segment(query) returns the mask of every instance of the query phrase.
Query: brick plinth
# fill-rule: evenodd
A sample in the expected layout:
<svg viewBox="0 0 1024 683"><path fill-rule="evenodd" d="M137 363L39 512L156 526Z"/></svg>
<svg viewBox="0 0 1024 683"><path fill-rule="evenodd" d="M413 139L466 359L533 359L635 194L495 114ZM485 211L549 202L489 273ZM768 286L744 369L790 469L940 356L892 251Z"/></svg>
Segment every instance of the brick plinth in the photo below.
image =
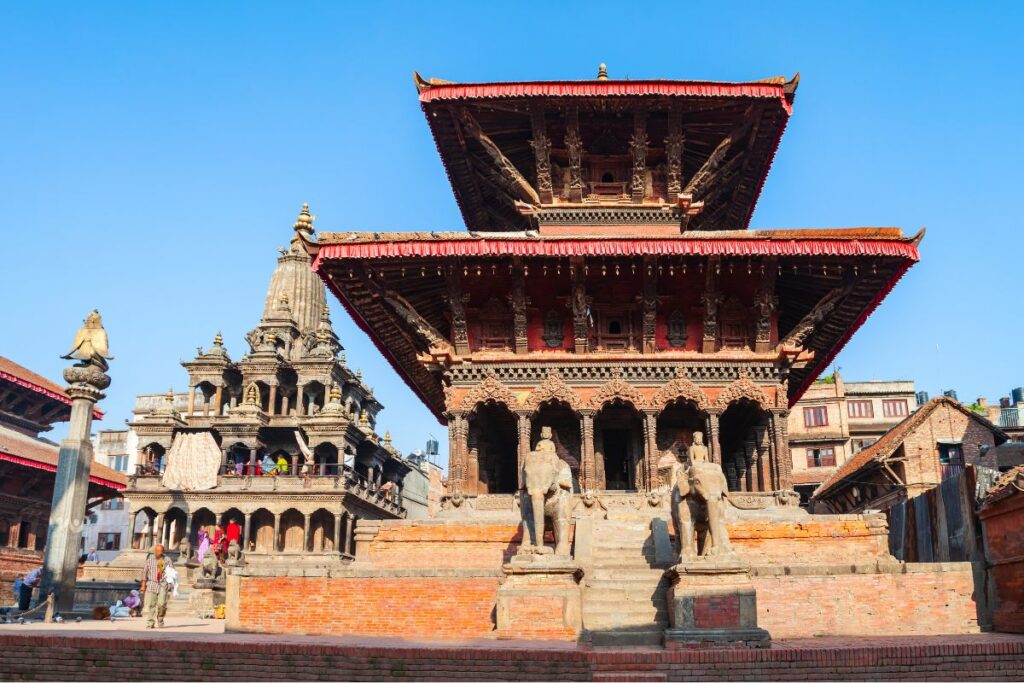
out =
<svg viewBox="0 0 1024 683"><path fill-rule="evenodd" d="M515 638L577 640L582 630L582 596L578 583L582 574L578 566L567 560L537 555L524 557L518 556L503 568L506 578L497 591L496 620L496 633L499 638Z"/></svg>
<svg viewBox="0 0 1024 683"><path fill-rule="evenodd" d="M124 633L89 636L63 635L53 632L0 631L0 680L198 680L202 681L349 680L626 680L703 681L768 680L1024 680L1024 637L993 634L923 639L819 639L778 643L770 649L740 650L585 649L572 645L546 644L537 648L474 643L431 646L406 640L355 641L348 639L242 635L176 634L170 631Z"/></svg>
<svg viewBox="0 0 1024 683"><path fill-rule="evenodd" d="M999 631L1024 633L1024 493L1011 483L1004 482L997 496L990 495L980 513L982 519L986 556L990 566L990 582L994 585L995 599L995 608L993 612L993 627ZM1013 476L1012 471L1006 478Z"/></svg>

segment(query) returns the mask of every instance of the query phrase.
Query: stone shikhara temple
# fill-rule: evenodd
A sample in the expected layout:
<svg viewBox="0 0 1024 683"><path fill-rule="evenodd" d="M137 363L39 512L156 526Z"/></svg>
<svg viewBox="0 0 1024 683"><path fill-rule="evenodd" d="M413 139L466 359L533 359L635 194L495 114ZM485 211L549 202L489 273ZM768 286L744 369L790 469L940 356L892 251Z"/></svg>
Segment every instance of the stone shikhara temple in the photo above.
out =
<svg viewBox="0 0 1024 683"><path fill-rule="evenodd" d="M739 83L610 80L603 67L596 81L459 84L416 77L417 93L466 223L467 231L401 233L296 231L314 269L412 389L449 429L449 481L442 512L436 520L359 520L352 563L318 573L238 567L227 576L228 629L457 639L481 637L582 639L598 644L721 642L763 646L767 635L968 633L977 630L979 611L970 563L908 565L891 558L883 515L810 515L796 504L786 432L787 411L918 258L918 241L893 228L749 231L748 223L795 101L796 78ZM559 542L548 532L545 547L525 542L522 528L541 529L531 510L552 516ZM315 620L300 598L317 597ZM689 511L681 524L683 485ZM555 470L549 487L534 485Z"/></svg>
<svg viewBox="0 0 1024 683"><path fill-rule="evenodd" d="M194 552L200 529L213 536L215 526L235 522L241 528L240 550L247 566L265 565L294 568L335 566L352 559L355 522L361 519L404 518L401 493L403 478L411 468L391 444L389 435L380 438L374 428L382 406L360 374L346 366L344 352L329 318L324 285L311 269L311 261L297 236L278 258L259 323L246 336L250 349L241 359L232 360L219 333L212 346L182 364L190 374L187 408L180 410L172 392L153 409L137 414L130 427L137 433L140 459L123 495L130 503L131 548L109 565L87 567L90 578L131 579L154 544L161 543L181 561ZM313 232L313 219L305 206L293 228L301 235ZM270 475L262 464L266 456L277 465Z"/></svg>

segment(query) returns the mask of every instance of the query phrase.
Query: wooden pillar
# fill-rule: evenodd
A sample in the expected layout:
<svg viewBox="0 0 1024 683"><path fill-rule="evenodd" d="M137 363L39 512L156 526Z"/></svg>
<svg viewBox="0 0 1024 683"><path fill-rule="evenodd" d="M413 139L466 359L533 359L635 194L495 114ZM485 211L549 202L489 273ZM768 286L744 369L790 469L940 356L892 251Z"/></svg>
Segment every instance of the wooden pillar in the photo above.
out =
<svg viewBox="0 0 1024 683"><path fill-rule="evenodd" d="M718 338L718 310L722 300L722 296L718 290L718 279L719 261L718 257L709 257L705 267L705 288L701 298L704 307L703 316L702 347L702 353L713 353L717 350Z"/></svg>
<svg viewBox="0 0 1024 683"><path fill-rule="evenodd" d="M751 437L744 441L744 476L741 485L743 491L750 492L755 490L754 485L755 480L754 475L754 463L756 451L755 440Z"/></svg>
<svg viewBox="0 0 1024 683"><path fill-rule="evenodd" d="M339 513L334 514L333 543L333 549L334 553L342 553L343 551L340 545L341 541L341 529L342 515Z"/></svg>
<svg viewBox="0 0 1024 683"><path fill-rule="evenodd" d="M528 349L527 308L529 300L525 292L525 276L520 259L514 258L516 262L516 269L511 296L511 304L513 315L513 349L516 354L526 354Z"/></svg>
<svg viewBox="0 0 1024 683"><path fill-rule="evenodd" d="M467 436L465 427L466 419L462 412L452 414L448 421L449 427L449 487L452 494L464 494L466 490L466 473L467 465L466 460L468 452L466 441Z"/></svg>
<svg viewBox="0 0 1024 683"><path fill-rule="evenodd" d="M297 388L295 408L296 408L296 413L299 417L305 415L304 396L304 385L298 384Z"/></svg>
<svg viewBox="0 0 1024 683"><path fill-rule="evenodd" d="M591 409L582 409L581 414L581 451L583 475L581 477L581 486L584 491L592 491L596 489L596 470L594 440L594 418L595 412Z"/></svg>
<svg viewBox="0 0 1024 683"><path fill-rule="evenodd" d="M217 385L215 389L214 404L215 415L218 416L222 415L223 411L222 412L223 385Z"/></svg>
<svg viewBox="0 0 1024 683"><path fill-rule="evenodd" d="M354 555L354 533L353 535L354 527L354 520L351 514L346 514L345 531L345 552L350 555Z"/></svg>
<svg viewBox="0 0 1024 683"><path fill-rule="evenodd" d="M673 108L668 117L668 135L665 140L667 194L669 203L673 204L677 201L682 190L682 162L684 143L684 136L681 123L681 113L677 108Z"/></svg>
<svg viewBox="0 0 1024 683"><path fill-rule="evenodd" d="M645 484L647 492L657 489L657 461L658 457L656 433L656 423L658 410L646 407L643 411L644 439Z"/></svg>
<svg viewBox="0 0 1024 683"><path fill-rule="evenodd" d="M642 345L643 353L652 354L657 351L656 336L656 325L658 306L657 281L657 267L656 258L652 256L645 256L643 262L643 294L641 303L642 307Z"/></svg>
<svg viewBox="0 0 1024 683"><path fill-rule="evenodd" d="M465 306L469 299L468 295L462 292L461 272L457 266L448 270L446 274L446 295L451 317L451 340L457 355L467 355L470 351Z"/></svg>
<svg viewBox="0 0 1024 683"><path fill-rule="evenodd" d="M521 411L517 413L518 423L517 475L517 485L518 489L523 489L522 470L525 459L532 447L531 440L531 424L530 413L527 411Z"/></svg>
<svg viewBox="0 0 1024 683"><path fill-rule="evenodd" d="M309 552L310 542L311 518L311 513L304 513L304 526L302 552L304 553Z"/></svg>
<svg viewBox="0 0 1024 683"><path fill-rule="evenodd" d="M282 543L281 545L279 536L280 528L280 514L275 513L274 516L273 539L273 552L279 552L281 549Z"/></svg>
<svg viewBox="0 0 1024 683"><path fill-rule="evenodd" d="M775 484L777 490L792 490L792 461L788 443L787 422L789 413L788 409L770 409L770 421L774 444L775 455L774 459L777 476Z"/></svg>
<svg viewBox="0 0 1024 683"><path fill-rule="evenodd" d="M770 459L768 443L768 430L766 426L757 426L755 429L755 436L757 451L757 490L761 492L766 492L770 490L769 478L770 474L768 461Z"/></svg>
<svg viewBox="0 0 1024 683"><path fill-rule="evenodd" d="M721 465L723 461L722 456L721 447L719 441L719 426L720 410L716 409L710 409L708 413L707 445L711 456L711 461Z"/></svg>
<svg viewBox="0 0 1024 683"><path fill-rule="evenodd" d="M272 384L269 388L268 405L265 411L270 415L275 415L276 394L277 390L277 384Z"/></svg>
<svg viewBox="0 0 1024 683"><path fill-rule="evenodd" d="M194 414L195 404L195 398L196 386L190 386L189 390L188 405L188 413L190 417Z"/></svg>
<svg viewBox="0 0 1024 683"><path fill-rule="evenodd" d="M582 257L571 257L570 262L572 281L572 290L571 307L573 319L574 337L575 353L586 353L588 349L589 331L589 301L586 293L585 280L585 263Z"/></svg>

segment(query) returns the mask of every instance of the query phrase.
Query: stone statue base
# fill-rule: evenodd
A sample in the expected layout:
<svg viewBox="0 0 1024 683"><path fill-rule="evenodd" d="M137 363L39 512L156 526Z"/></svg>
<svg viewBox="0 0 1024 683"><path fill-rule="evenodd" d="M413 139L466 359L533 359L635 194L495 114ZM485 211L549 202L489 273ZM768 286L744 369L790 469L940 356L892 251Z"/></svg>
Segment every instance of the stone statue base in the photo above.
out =
<svg viewBox="0 0 1024 683"><path fill-rule="evenodd" d="M665 631L665 648L745 647L761 648L770 646L770 634L757 626L756 591L749 577L749 567L733 555L714 558L703 558L685 562L665 571L671 585L667 595L671 627Z"/></svg>
<svg viewBox="0 0 1024 683"><path fill-rule="evenodd" d="M576 639L582 630L582 595L579 583L582 577L582 569L565 556L529 552L515 555L503 568L505 579L497 593L497 634L499 638L541 638Z"/></svg>
<svg viewBox="0 0 1024 683"><path fill-rule="evenodd" d="M189 610L192 615L198 618L207 619L213 618L216 607L225 604L225 589L223 585L218 586L216 585L205 587L201 587L197 581L196 587L191 592L189 596Z"/></svg>

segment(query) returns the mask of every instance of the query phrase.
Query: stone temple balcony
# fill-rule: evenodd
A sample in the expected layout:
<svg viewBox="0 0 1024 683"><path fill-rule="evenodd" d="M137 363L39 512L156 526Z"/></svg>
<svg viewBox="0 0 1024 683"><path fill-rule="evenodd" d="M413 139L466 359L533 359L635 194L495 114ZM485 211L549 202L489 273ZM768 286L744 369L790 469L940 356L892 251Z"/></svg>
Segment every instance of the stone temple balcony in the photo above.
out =
<svg viewBox="0 0 1024 683"><path fill-rule="evenodd" d="M373 483L350 468L336 465L315 465L313 473L303 474L259 475L237 474L234 465L228 465L218 477L217 486L204 492L221 495L235 493L266 493L270 496L276 495L322 493L347 493L381 510L399 517L405 517L401 495ZM169 490L162 485L162 472L139 466L135 475L128 477L127 492L132 493L161 493Z"/></svg>

